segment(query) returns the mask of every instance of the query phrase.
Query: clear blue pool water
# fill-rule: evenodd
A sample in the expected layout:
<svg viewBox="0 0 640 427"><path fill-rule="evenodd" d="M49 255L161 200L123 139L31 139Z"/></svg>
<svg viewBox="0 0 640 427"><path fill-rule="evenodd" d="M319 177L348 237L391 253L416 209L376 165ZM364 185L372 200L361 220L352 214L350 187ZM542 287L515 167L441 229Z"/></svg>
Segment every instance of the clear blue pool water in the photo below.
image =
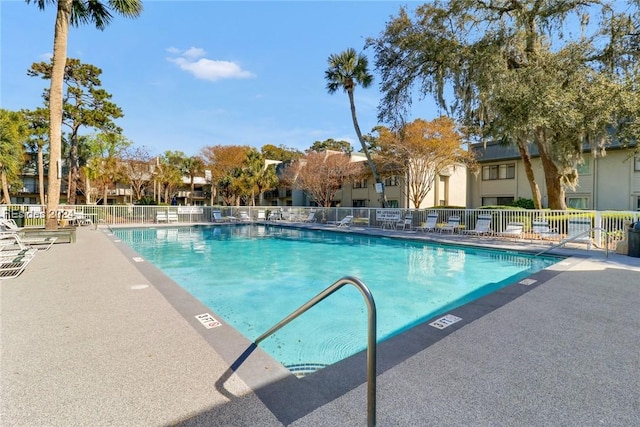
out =
<svg viewBox="0 0 640 427"><path fill-rule="evenodd" d="M315 231L247 224L235 226L203 226L148 229L114 229L116 235L252 341L287 315L340 278L348 275L360 278L371 290L378 312L378 340L382 341L429 319L519 280L556 262L558 258L535 257L508 252L438 245L362 235ZM367 308L362 296L354 286L342 289L263 342L260 346L286 366L305 364L329 365L366 348L367 326Z"/></svg>

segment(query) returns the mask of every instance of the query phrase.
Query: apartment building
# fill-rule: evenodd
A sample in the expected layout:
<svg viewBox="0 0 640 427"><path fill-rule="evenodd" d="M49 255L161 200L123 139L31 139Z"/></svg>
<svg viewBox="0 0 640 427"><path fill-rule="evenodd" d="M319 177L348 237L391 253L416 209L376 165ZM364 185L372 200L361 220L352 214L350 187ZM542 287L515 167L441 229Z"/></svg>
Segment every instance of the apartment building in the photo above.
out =
<svg viewBox="0 0 640 427"><path fill-rule="evenodd" d="M584 155L585 163L578 168L579 180L576 189L566 189L566 203L569 208L604 210L640 210L640 157L636 156L628 149L616 146L608 148L604 157L593 157L588 150ZM516 147L502 145L498 143L488 143L485 148L482 144L472 146L481 169L477 175L468 174L468 193L469 209L489 205L505 205L521 198L532 199L530 186L525 173L524 165ZM541 192L543 207L548 207L548 200L542 165L534 146L531 151L534 175Z"/></svg>

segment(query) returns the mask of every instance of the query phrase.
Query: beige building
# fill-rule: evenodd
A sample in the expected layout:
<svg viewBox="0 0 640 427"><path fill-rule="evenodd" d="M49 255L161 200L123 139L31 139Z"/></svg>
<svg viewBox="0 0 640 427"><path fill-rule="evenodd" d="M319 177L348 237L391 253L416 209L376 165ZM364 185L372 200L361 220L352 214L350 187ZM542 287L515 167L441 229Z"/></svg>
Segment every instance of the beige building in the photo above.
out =
<svg viewBox="0 0 640 427"><path fill-rule="evenodd" d="M566 203L569 208L604 210L640 210L640 157L633 157L631 150L612 147L607 150L606 156L595 158L589 153L585 153L585 163L578 168L579 184L574 190L566 189ZM468 181L469 208L491 205L505 205L521 198L532 199L532 193L525 172L523 163L515 147L511 146L503 146L497 143L489 143L484 149L481 144L474 146L480 166L480 171L477 175L469 174ZM536 151L532 151L532 164L536 180L541 192L543 208L549 205L542 166Z"/></svg>

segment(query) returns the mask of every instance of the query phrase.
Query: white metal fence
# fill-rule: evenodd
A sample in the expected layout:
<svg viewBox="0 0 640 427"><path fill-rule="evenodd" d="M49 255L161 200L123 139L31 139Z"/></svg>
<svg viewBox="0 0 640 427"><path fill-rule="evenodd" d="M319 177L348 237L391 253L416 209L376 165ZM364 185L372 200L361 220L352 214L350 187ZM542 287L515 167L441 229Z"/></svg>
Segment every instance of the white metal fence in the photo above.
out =
<svg viewBox="0 0 640 427"><path fill-rule="evenodd" d="M77 205L73 206L60 206L56 214L61 224L75 212L81 212L95 223L131 225L166 223L184 223L189 224L214 222L214 211L220 213L219 217L223 219L275 220L279 221L333 223L338 222L348 215L353 216L352 226L375 227L396 226L393 222L404 223L405 218L410 225L402 228L406 230L414 229L426 222L428 213L438 213L438 223L445 224L450 216L459 216L461 229L474 229L479 215L491 215L491 230L496 233L503 231L509 222L519 222L524 224L524 237L535 238L532 226L534 221L545 220L558 239L567 235L569 219L580 218L590 219L593 243L602 247L607 238L614 243L624 237L629 223L640 221L640 212L622 211L601 211L569 210L565 211L510 209L391 209L369 208L335 208L268 206L253 207L247 206L234 207L228 206L150 206L128 205ZM40 205L0 205L0 216L14 219L20 227L43 227L45 222L45 208Z"/></svg>

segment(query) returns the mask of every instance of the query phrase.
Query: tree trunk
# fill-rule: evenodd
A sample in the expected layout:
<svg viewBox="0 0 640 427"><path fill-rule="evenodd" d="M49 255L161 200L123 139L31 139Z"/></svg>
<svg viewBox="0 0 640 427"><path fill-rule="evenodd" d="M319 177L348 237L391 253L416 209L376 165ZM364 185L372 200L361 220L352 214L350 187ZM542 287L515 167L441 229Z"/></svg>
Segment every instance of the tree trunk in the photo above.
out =
<svg viewBox="0 0 640 427"><path fill-rule="evenodd" d="M194 195L194 177L192 174L190 177L190 187L189 204L192 205L193 205Z"/></svg>
<svg viewBox="0 0 640 427"><path fill-rule="evenodd" d="M86 204L88 205L92 203L91 196L91 183L89 178L87 177L85 177L85 190Z"/></svg>
<svg viewBox="0 0 640 427"><path fill-rule="evenodd" d="M55 24L51 79L49 95L49 156L50 154L46 214L46 229L58 229L57 214L60 196L60 179L58 172L61 167L62 116L63 104L63 94L64 74L67 56L67 46L70 14L73 0L58 0L58 5Z"/></svg>
<svg viewBox="0 0 640 427"><path fill-rule="evenodd" d="M69 162L69 173L68 194L68 198L67 203L72 205L76 205L77 184L79 177L78 147L77 129L73 129L71 138L70 139Z"/></svg>
<svg viewBox="0 0 640 427"><path fill-rule="evenodd" d="M353 89L347 91L350 103L350 106L353 124L359 141L360 141L363 151L366 157L376 183L381 183L380 177L367 147L366 142L363 138L357 119L356 111L353 93ZM381 200L381 204L384 209L387 204L386 198L384 190L384 185L382 185Z"/></svg>
<svg viewBox="0 0 640 427"><path fill-rule="evenodd" d="M44 166L43 161L44 163L43 149L42 145L38 145L38 151L37 155L38 161L38 170L39 192L39 198L40 198L39 202L41 205L45 203L44 178Z"/></svg>
<svg viewBox="0 0 640 427"><path fill-rule="evenodd" d="M542 199L539 187L536 181L532 166L531 159L530 155L527 148L527 142L521 138L517 138L516 143L517 146L524 165L526 175L531 189L534 206L535 209L542 209Z"/></svg>
<svg viewBox="0 0 640 427"><path fill-rule="evenodd" d="M103 206L107 206L108 194L108 186L105 182L103 189Z"/></svg>
<svg viewBox="0 0 640 427"><path fill-rule="evenodd" d="M561 182L562 176L546 149L544 137L538 134L535 139L539 152L544 171L549 204L549 208L553 210L566 210L565 192Z"/></svg>
<svg viewBox="0 0 640 427"><path fill-rule="evenodd" d="M5 170L3 168L1 172L0 171L0 176L2 188L2 193L3 193L2 197L0 201L1 204L11 204L8 183Z"/></svg>

